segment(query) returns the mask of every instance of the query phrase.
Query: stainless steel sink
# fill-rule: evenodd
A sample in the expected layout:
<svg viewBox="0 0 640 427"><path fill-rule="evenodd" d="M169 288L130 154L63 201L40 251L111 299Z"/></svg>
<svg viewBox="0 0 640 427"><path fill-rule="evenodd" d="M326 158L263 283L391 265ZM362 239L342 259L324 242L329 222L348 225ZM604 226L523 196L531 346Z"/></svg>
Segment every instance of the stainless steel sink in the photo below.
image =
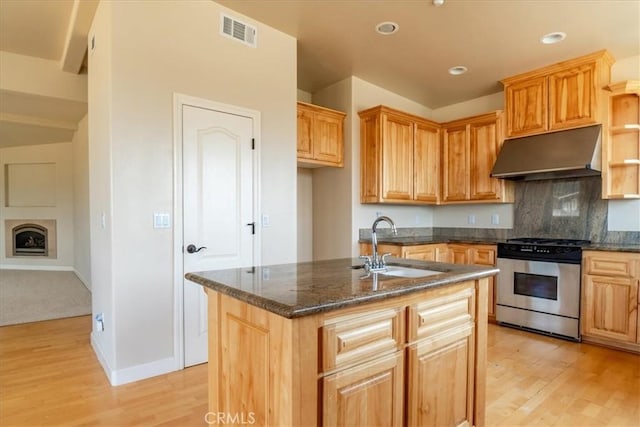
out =
<svg viewBox="0 0 640 427"><path fill-rule="evenodd" d="M389 276L401 277L414 278L425 277L433 275L443 274L443 272L430 270L413 268L401 266L387 266L386 271L379 272L379 274L383 274Z"/></svg>

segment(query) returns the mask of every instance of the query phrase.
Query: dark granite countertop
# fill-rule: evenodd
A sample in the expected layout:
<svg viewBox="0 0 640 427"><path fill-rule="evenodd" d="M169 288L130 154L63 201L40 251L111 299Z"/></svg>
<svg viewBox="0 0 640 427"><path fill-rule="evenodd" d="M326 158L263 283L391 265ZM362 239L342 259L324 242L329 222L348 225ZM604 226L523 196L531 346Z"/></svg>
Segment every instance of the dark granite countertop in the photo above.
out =
<svg viewBox="0 0 640 427"><path fill-rule="evenodd" d="M499 272L497 268L410 260L395 258L388 259L388 266L397 265L438 271L443 273L420 278L394 277L377 274L364 278L365 272L362 268L355 269L351 266L362 266L362 261L358 259L345 258L333 260L198 272L185 274L185 278L201 285L288 318L294 318L399 296L435 287L494 275Z"/></svg>
<svg viewBox="0 0 640 427"><path fill-rule="evenodd" d="M496 239L481 237L466 237L434 236L413 236L409 237L378 237L378 244L383 244L403 246L408 246L432 244L449 243L482 244L496 244L500 242L504 242L504 239ZM358 243L371 243L371 239L360 239Z"/></svg>
<svg viewBox="0 0 640 427"><path fill-rule="evenodd" d="M445 236L412 236L410 237L384 237L378 239L378 244L405 246L411 246L431 244L449 243L453 244L457 243L466 244L485 244L489 245L499 243L503 243L507 240L484 237L463 237L457 236L453 237ZM583 250L611 251L620 252L625 252L640 253L640 244L592 242L590 245L583 246ZM371 243L371 239L360 239L358 243Z"/></svg>

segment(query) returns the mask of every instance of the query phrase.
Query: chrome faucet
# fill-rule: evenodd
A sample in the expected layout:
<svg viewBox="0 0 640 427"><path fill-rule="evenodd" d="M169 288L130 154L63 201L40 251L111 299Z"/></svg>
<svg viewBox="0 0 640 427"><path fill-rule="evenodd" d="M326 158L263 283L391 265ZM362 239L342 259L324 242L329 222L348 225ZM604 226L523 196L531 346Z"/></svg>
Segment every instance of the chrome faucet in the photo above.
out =
<svg viewBox="0 0 640 427"><path fill-rule="evenodd" d="M397 230L393 221L388 216L380 216L373 222L372 229L372 256L361 256L360 258L365 259L365 269L368 271L382 271L386 269L385 258L390 255L389 253L378 256L378 246L376 229L379 223L383 221L387 222L391 227L393 234L397 236Z"/></svg>

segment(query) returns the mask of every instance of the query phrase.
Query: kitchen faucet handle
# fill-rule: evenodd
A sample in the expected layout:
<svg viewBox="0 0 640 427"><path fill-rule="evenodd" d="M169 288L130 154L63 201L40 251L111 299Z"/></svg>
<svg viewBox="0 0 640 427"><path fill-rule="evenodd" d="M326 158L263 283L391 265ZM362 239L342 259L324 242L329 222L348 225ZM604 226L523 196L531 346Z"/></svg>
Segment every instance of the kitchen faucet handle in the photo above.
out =
<svg viewBox="0 0 640 427"><path fill-rule="evenodd" d="M391 254L393 253L386 253L381 256L381 262L382 266L385 266L386 264L386 258L393 255Z"/></svg>
<svg viewBox="0 0 640 427"><path fill-rule="evenodd" d="M371 266L372 261L371 256L363 255L361 255L357 258L365 260L364 264L366 266L364 267Z"/></svg>

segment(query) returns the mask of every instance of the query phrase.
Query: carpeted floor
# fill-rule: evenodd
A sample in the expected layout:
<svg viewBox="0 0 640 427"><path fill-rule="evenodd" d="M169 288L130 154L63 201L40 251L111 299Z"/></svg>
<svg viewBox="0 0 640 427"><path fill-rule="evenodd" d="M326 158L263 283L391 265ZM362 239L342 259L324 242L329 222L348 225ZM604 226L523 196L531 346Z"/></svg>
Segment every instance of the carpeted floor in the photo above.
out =
<svg viewBox="0 0 640 427"><path fill-rule="evenodd" d="M84 285L72 271L1 270L0 271L0 326L84 315L91 313L91 294Z"/></svg>

